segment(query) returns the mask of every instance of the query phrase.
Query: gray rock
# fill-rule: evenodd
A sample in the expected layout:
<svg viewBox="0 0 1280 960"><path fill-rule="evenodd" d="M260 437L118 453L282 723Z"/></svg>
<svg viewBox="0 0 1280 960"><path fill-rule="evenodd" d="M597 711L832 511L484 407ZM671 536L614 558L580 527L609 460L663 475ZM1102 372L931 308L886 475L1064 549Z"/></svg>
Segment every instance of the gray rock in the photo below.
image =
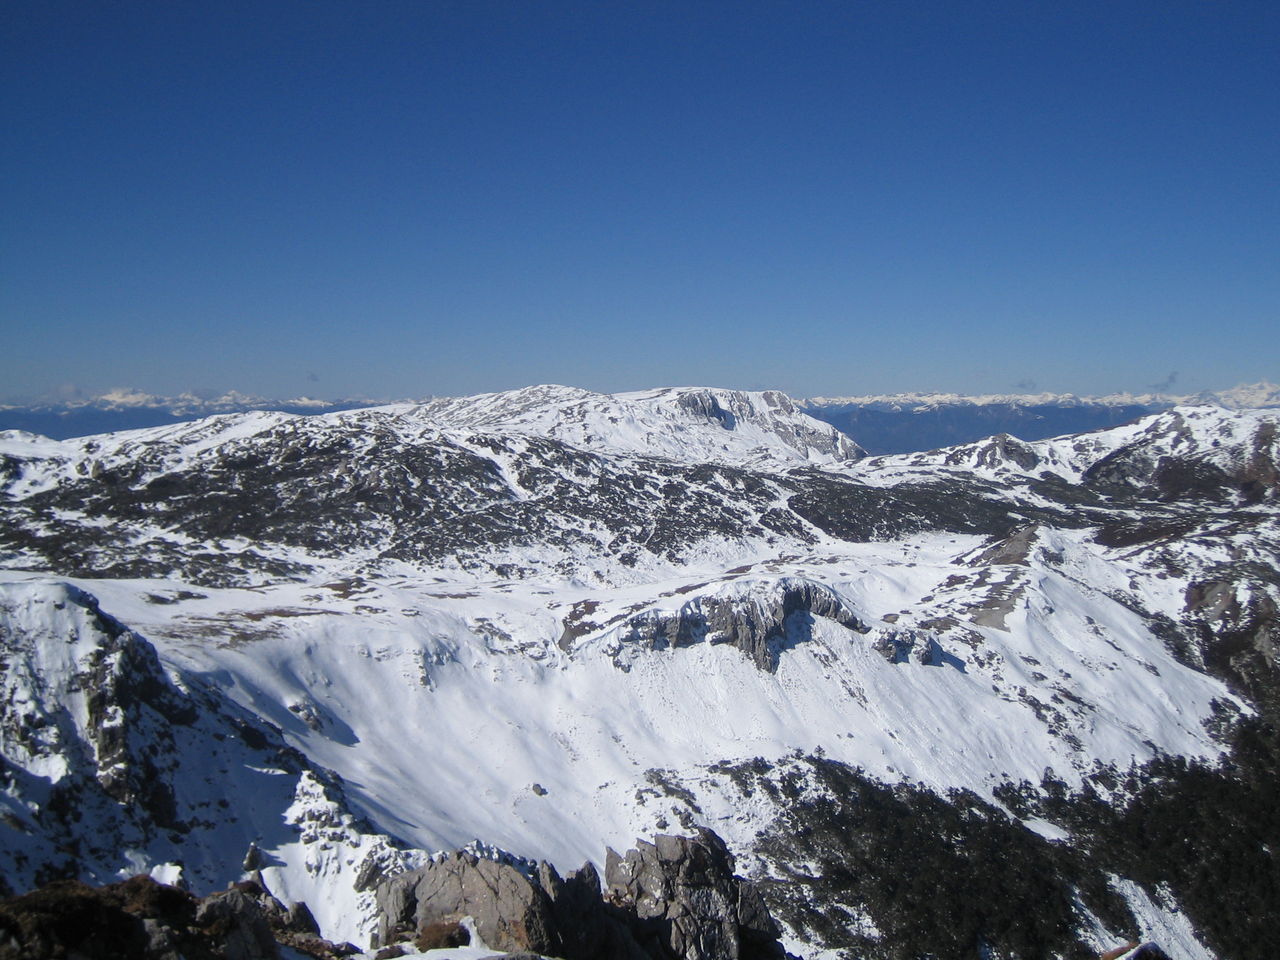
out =
<svg viewBox="0 0 1280 960"><path fill-rule="evenodd" d="M507 863L480 858L464 853L457 853L391 879L378 886L376 896L379 913L379 942L385 944L412 934L426 924L437 922L457 922L471 915L481 940L495 948L508 951L556 952L559 946L551 909L551 899L536 878Z"/></svg>
<svg viewBox="0 0 1280 960"><path fill-rule="evenodd" d="M149 918L143 918L142 924L146 940L146 957L150 960L183 960L173 939L171 930L157 919Z"/></svg>
<svg viewBox="0 0 1280 960"><path fill-rule="evenodd" d="M242 890L232 889L211 895L203 900L197 909L196 920L199 926L225 932L225 960L279 960L277 944L265 914L255 899Z"/></svg>
<svg viewBox="0 0 1280 960"><path fill-rule="evenodd" d="M801 580L788 580L762 589L759 595L747 597L695 597L671 615L644 613L631 619L623 642L653 649L687 646L702 642L730 644L743 652L763 671L776 672L780 652L789 645L809 639L813 617L822 617L864 634L869 629L831 590L822 584Z"/></svg>
<svg viewBox="0 0 1280 960"><path fill-rule="evenodd" d="M318 936L320 931L316 920L305 902L292 902L288 908L285 926L287 930L300 934Z"/></svg>
<svg viewBox="0 0 1280 960"><path fill-rule="evenodd" d="M651 956L673 955L681 960L760 960L785 956L777 939L779 932L753 883L734 876L734 861L720 837L702 828L696 837L657 836L653 844L641 842L623 857L610 849L607 856L605 881L611 903L634 913L639 942Z"/></svg>
<svg viewBox="0 0 1280 960"><path fill-rule="evenodd" d="M378 943L387 944L409 937L429 922L456 922L469 915L475 919L477 933L486 944L515 955L548 955L574 960L781 960L785 955L777 940L778 930L754 885L734 875L734 860L719 837L707 829L693 837L657 836L653 843L641 842L624 856L609 849L606 856L607 899L602 899L600 876L590 863L562 879L547 862L526 869L524 864L481 859L462 852L383 882L376 891L379 914Z"/></svg>

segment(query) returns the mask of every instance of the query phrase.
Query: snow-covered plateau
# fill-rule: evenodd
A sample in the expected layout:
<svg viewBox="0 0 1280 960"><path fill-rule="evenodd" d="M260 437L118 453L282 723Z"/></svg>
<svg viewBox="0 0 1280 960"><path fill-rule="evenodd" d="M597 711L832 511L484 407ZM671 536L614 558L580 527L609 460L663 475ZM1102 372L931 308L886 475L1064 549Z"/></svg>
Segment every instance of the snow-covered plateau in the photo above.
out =
<svg viewBox="0 0 1280 960"><path fill-rule="evenodd" d="M808 957L1079 957L1149 935L1176 958L1267 956L1247 902L1231 917L1205 888L1219 881L1185 876L1163 838L1183 830L1188 850L1227 848L1195 818L1166 827L1167 806L1209 782L1263 790L1276 773L1239 744L1263 742L1280 714L1276 648L1280 585L1278 413L1187 404L1101 431L1026 443L1006 435L926 453L876 457L781 393L684 388L607 396L559 386L304 416L261 411L61 441L16 431L0 432L0 837L0 878L15 893L64 875L105 883L141 872L206 893L255 870L277 899L306 902L326 939L370 947L379 924L379 884L469 844L481 859L509 852L567 873L659 835L714 830L763 894L791 952ZM1233 824L1256 838L1238 884L1280 891L1270 821Z"/></svg>

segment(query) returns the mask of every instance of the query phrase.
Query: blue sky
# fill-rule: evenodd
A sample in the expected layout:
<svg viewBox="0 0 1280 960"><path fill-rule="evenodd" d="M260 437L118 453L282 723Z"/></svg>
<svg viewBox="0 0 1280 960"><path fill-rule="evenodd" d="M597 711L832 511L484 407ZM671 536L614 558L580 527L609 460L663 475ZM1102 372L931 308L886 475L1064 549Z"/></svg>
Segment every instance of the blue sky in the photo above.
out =
<svg viewBox="0 0 1280 960"><path fill-rule="evenodd" d="M260 394L393 397L467 393L553 381L609 391L688 383L783 389L800 396L915 390L1142 390L1175 374L1179 389L1219 388L1280 374L1280 5L1222 0L1138 2L640 2L101 3L16 0L0 8L0 332L0 397L129 385L156 392L243 390Z"/></svg>

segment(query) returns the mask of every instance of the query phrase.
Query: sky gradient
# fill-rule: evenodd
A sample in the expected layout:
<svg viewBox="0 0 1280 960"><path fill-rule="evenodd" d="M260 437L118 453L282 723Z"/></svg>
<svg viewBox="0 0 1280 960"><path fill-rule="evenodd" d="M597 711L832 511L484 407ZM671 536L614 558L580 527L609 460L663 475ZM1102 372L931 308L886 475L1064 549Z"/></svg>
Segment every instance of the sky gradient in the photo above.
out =
<svg viewBox="0 0 1280 960"><path fill-rule="evenodd" d="M403 397L471 393L551 381L609 391L678 384L784 389L798 397L929 389L963 392L1144 390L1171 377L1187 392L1280 376L1280 4L1270 2L733 2L91 3L18 1L0 7L0 333L0 399L128 385L159 393L238 390L266 395Z"/></svg>

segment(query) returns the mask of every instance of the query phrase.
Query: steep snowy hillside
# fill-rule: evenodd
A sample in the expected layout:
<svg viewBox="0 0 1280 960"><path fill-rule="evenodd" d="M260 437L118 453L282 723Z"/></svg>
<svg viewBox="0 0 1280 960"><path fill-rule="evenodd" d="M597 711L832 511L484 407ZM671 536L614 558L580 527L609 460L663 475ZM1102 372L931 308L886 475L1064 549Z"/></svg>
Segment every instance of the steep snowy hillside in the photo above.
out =
<svg viewBox="0 0 1280 960"><path fill-rule="evenodd" d="M1197 832L1213 884L1182 876L1156 852L1108 860L1134 834L1122 812L1181 795L1229 754L1235 770L1268 770L1239 749L1241 733L1280 716L1276 652L1280 557L1274 414L1182 407L1115 430L1030 444L1007 438L929 454L863 460L776 395L686 389L607 397L558 388L306 417L259 413L65 442L9 432L0 439L5 661L4 790L11 883L17 888L68 869L98 878L179 861L194 884L234 878L253 839L273 892L309 901L327 936L368 942L370 878L477 839L569 870L657 832L715 829L786 922L791 948L891 959L929 949L919 938L960 938L937 955L1071 956L1157 929L1182 956L1233 956L1232 928L1267 943L1244 919L1222 925L1220 900L1240 893L1213 873L1214 846L1265 876L1271 854ZM889 833L914 873L955 875L972 924L950 923L913 893L882 848ZM1004 893L972 904L965 890L985 884Z"/></svg>
<svg viewBox="0 0 1280 960"><path fill-rule="evenodd" d="M5 883L20 890L67 873L102 882L141 871L213 890L240 876L252 845L269 852L263 862L283 896L308 902L320 921L342 938L368 936L360 920L372 913L372 880L414 866L422 859L375 830L346 805L340 781L284 742L277 729L202 683L167 675L150 643L101 610L96 597L66 583L34 580L0 584L0 654L5 668L0 687L3 710L0 739L4 842L0 847Z"/></svg>

